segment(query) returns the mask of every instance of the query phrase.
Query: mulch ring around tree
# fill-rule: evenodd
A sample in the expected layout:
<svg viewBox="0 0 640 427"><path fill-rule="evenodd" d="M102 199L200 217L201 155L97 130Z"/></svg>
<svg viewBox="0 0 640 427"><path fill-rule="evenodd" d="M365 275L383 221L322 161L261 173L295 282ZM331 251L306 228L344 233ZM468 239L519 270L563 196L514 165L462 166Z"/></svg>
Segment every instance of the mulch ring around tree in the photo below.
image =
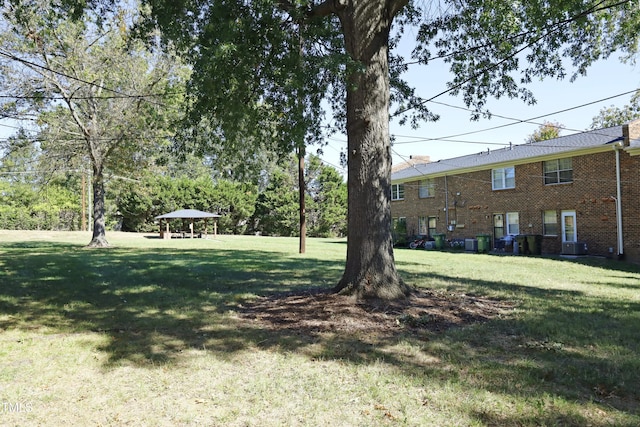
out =
<svg viewBox="0 0 640 427"><path fill-rule="evenodd" d="M310 292L278 294L259 298L239 307L238 312L241 318L258 323L260 327L276 331L294 331L311 335L326 332L353 334L360 332L387 336L401 333L426 331L431 332L441 332L453 327L459 327L485 321L509 314L516 305L512 302L447 291L417 290L405 300L391 302L378 300L356 301L353 297L337 294L324 290Z"/></svg>

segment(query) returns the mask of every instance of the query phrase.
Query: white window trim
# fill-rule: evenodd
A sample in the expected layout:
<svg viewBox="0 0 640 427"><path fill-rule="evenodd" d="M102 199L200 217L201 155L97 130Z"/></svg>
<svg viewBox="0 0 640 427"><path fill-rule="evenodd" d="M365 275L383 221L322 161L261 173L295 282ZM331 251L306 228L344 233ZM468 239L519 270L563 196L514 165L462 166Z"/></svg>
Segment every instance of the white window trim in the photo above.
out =
<svg viewBox="0 0 640 427"><path fill-rule="evenodd" d="M497 190L502 190L511 189L515 188L515 166L504 166L506 167L492 169L491 176L492 190L496 191ZM496 171L503 171L502 182L502 187L495 187L495 175ZM513 169L513 179L514 181L513 186L507 186L507 176L506 169Z"/></svg>
<svg viewBox="0 0 640 427"><path fill-rule="evenodd" d="M557 211L553 210L544 210L542 213L543 227L543 231L544 231L543 235L548 236L558 236L558 218ZM546 215L547 212L554 212L555 225L556 231L555 233L549 233L547 232L547 228Z"/></svg>
<svg viewBox="0 0 640 427"><path fill-rule="evenodd" d="M506 212L505 219L505 220L506 235L515 235L520 234L519 225L519 212ZM512 222L509 219L514 216L517 219L518 231L516 232L513 231L511 226Z"/></svg>
<svg viewBox="0 0 640 427"><path fill-rule="evenodd" d="M393 201L400 200L404 200L404 184L392 184L391 189L391 200ZM399 189L401 185L403 188L403 196L399 197L400 190L399 192Z"/></svg>
<svg viewBox="0 0 640 427"><path fill-rule="evenodd" d="M435 197L435 190L434 192L435 187L435 183L433 179L427 178L428 179L424 179L419 182L419 198L430 198ZM422 194L423 189L426 189L426 195Z"/></svg>
<svg viewBox="0 0 640 427"><path fill-rule="evenodd" d="M543 161L543 182L545 186L570 184L574 182L573 177L573 161L570 169L560 169L560 160L564 159L553 159L555 160ZM556 162L556 169L550 172L556 173L557 182L553 182L549 183L546 182L546 176L545 165L551 162ZM572 171L572 176L571 181L567 181L561 182L561 178L560 176L561 172L565 172L567 171ZM568 159L572 161L572 157Z"/></svg>

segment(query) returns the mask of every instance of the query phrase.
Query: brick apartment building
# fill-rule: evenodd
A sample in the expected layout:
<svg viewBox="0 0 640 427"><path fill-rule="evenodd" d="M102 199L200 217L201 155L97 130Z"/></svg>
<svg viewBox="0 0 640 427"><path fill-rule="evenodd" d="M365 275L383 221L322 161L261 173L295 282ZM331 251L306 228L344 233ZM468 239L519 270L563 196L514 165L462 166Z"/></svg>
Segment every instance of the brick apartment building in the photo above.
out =
<svg viewBox="0 0 640 427"><path fill-rule="evenodd" d="M411 162L402 167L396 167L392 173L392 215L395 222L405 222L407 235L426 235L445 234L446 240L472 239L480 235L490 235L489 249L509 245L512 236L533 235L542 254L581 253L586 249L589 254L623 258L640 263L640 119L624 125L591 131L539 142L523 144L435 162Z"/></svg>

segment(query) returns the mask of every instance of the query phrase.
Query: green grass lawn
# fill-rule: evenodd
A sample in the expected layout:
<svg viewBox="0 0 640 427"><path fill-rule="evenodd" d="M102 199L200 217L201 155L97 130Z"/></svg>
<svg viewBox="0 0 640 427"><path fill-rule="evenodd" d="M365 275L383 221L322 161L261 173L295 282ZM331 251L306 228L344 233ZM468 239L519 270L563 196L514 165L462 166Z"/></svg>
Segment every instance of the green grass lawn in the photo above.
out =
<svg viewBox="0 0 640 427"><path fill-rule="evenodd" d="M465 293L512 301L516 308L497 319L440 332L398 334L396 338L373 345L363 337L324 333L313 336L269 331L238 316L239 308L256 297L286 291L332 288L342 275L346 250L345 240L308 239L306 255L297 254L297 239L244 236L220 236L210 239L161 240L151 235L108 233L111 249L85 249L91 237L88 233L0 232L0 425L302 426L640 426L640 267L601 259L566 260L554 258L501 256L415 250L396 250L397 266L408 283L457 295Z"/></svg>

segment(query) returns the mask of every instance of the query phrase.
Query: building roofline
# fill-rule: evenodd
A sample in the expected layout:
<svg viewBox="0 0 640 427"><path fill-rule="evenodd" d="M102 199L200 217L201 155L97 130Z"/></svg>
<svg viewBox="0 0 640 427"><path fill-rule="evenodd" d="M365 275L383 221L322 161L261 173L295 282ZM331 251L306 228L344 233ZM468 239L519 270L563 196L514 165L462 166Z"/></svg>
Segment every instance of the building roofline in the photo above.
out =
<svg viewBox="0 0 640 427"><path fill-rule="evenodd" d="M394 184L429 178L435 178L450 175L456 175L490 169L502 166L512 166L534 162L609 151L615 142L623 141L623 144L628 145L629 141L624 133L623 125L583 132L543 141L514 145L496 150L489 150L474 154L435 161L430 163L413 165L393 173L390 178ZM628 148L631 155L640 154L640 146L633 145ZM639 119L633 123L640 123Z"/></svg>

